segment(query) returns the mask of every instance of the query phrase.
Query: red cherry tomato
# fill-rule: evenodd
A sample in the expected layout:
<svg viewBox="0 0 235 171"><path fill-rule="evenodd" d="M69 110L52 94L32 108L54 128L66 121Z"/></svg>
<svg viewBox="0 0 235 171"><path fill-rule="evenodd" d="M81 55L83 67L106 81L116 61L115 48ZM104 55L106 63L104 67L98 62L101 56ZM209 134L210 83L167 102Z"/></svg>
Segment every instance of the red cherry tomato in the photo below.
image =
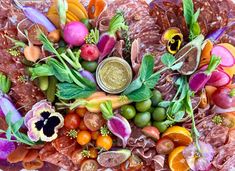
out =
<svg viewBox="0 0 235 171"><path fill-rule="evenodd" d="M214 104L221 108L226 109L230 108L235 106L235 88L232 89L225 87L221 88L220 88L215 91L212 95L212 99L214 103Z"/></svg>
<svg viewBox="0 0 235 171"><path fill-rule="evenodd" d="M90 112L86 112L86 114L84 116L84 123L88 129L92 131L96 131L100 129L103 125L105 122L105 121L102 116L101 114L92 113Z"/></svg>
<svg viewBox="0 0 235 171"><path fill-rule="evenodd" d="M65 116L64 121L64 126L67 128L71 129L75 129L79 127L80 123L80 119L79 115L78 115L75 113L69 113Z"/></svg>
<svg viewBox="0 0 235 171"><path fill-rule="evenodd" d="M86 60L87 61L94 61L98 59L99 55L99 50L97 46L93 44L84 44L81 48L81 54L80 54L82 59Z"/></svg>
<svg viewBox="0 0 235 171"><path fill-rule="evenodd" d="M157 141L156 146L156 150L158 154L168 154L174 149L174 145L173 141L165 137Z"/></svg>

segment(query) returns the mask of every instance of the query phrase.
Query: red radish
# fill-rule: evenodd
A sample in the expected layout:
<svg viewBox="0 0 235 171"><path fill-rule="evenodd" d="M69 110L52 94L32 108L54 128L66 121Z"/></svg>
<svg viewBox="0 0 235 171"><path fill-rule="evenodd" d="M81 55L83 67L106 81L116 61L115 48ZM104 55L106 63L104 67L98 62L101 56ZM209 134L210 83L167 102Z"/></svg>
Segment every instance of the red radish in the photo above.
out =
<svg viewBox="0 0 235 171"><path fill-rule="evenodd" d="M80 54L82 59L83 59L87 61L94 61L98 59L99 57L99 50L97 46L93 44L84 44L81 48L81 54Z"/></svg>
<svg viewBox="0 0 235 171"><path fill-rule="evenodd" d="M235 88L232 89L225 87L218 89L214 92L212 96L212 101L213 99L214 104L223 109L227 109L235 106Z"/></svg>
<svg viewBox="0 0 235 171"><path fill-rule="evenodd" d="M213 55L221 57L221 61L220 65L224 67L229 67L233 66L235 62L234 58L235 58L232 54L228 49L224 47L219 45L215 45L212 50L211 53L211 55Z"/></svg>
<svg viewBox="0 0 235 171"><path fill-rule="evenodd" d="M159 140L158 141L156 144L156 150L158 154L169 154L172 150L173 152L173 150L175 146L174 147L174 143L171 139L164 137Z"/></svg>
<svg viewBox="0 0 235 171"><path fill-rule="evenodd" d="M83 23L76 21L72 22L69 22L69 23L65 25L63 32L64 40L71 46L80 46L84 44L85 43L85 39L89 32L87 28Z"/></svg>
<svg viewBox="0 0 235 171"><path fill-rule="evenodd" d="M219 70L215 70L217 71L213 71L211 77L207 83L207 85L210 85L216 87L221 87L226 85L230 83L231 79L229 75L223 71Z"/></svg>
<svg viewBox="0 0 235 171"><path fill-rule="evenodd" d="M221 59L220 57L212 56L209 64L206 70L204 71L200 71L192 75L189 80L189 85L191 90L195 92L197 92L203 88L207 83L210 79L213 71L217 68L220 63Z"/></svg>

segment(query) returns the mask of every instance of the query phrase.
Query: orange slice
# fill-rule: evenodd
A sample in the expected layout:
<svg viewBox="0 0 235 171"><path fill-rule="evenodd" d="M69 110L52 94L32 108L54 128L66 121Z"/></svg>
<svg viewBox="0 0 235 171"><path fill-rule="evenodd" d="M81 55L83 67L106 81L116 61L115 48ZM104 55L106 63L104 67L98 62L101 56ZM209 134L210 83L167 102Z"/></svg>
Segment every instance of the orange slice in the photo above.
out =
<svg viewBox="0 0 235 171"><path fill-rule="evenodd" d="M169 154L168 163L169 161L169 166L171 170L172 171L188 171L189 169L189 167L182 153L183 149L184 151L185 146L180 146L176 148Z"/></svg>
<svg viewBox="0 0 235 171"><path fill-rule="evenodd" d="M164 132L165 133L161 136L163 137L167 137L171 139L177 146L185 146L189 145L192 141L191 133L185 128L183 127L177 126L173 126L169 128Z"/></svg>

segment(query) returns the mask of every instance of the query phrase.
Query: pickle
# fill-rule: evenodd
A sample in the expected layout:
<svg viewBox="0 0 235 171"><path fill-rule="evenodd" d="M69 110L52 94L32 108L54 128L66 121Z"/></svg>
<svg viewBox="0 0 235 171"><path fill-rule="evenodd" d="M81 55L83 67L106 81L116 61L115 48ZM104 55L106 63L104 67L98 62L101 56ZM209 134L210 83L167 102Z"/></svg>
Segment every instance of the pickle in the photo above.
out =
<svg viewBox="0 0 235 171"><path fill-rule="evenodd" d="M51 102L53 102L55 99L56 89L57 79L54 77L49 77L49 86L46 93L48 101Z"/></svg>
<svg viewBox="0 0 235 171"><path fill-rule="evenodd" d="M49 85L49 81L47 76L41 76L43 77L39 77L39 86L42 91L46 91L48 89Z"/></svg>

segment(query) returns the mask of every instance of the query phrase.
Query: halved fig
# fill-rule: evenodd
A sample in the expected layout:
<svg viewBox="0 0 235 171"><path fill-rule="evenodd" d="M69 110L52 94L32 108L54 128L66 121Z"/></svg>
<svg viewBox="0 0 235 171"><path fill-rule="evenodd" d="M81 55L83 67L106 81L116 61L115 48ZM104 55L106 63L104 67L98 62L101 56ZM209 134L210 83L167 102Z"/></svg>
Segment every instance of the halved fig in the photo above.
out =
<svg viewBox="0 0 235 171"><path fill-rule="evenodd" d="M126 149L122 149L120 150L114 151L110 151L104 152L98 155L98 156L97 160L100 165L104 167L114 167L118 166L126 161L131 155L131 151Z"/></svg>
<svg viewBox="0 0 235 171"><path fill-rule="evenodd" d="M200 60L202 49L202 45L204 38L204 36L202 35L200 35L193 40L187 44L182 48L180 50L175 56L176 59L179 59L179 62L184 62L184 63L180 69L179 68L178 72L184 75L190 75L195 72L198 67Z"/></svg>

